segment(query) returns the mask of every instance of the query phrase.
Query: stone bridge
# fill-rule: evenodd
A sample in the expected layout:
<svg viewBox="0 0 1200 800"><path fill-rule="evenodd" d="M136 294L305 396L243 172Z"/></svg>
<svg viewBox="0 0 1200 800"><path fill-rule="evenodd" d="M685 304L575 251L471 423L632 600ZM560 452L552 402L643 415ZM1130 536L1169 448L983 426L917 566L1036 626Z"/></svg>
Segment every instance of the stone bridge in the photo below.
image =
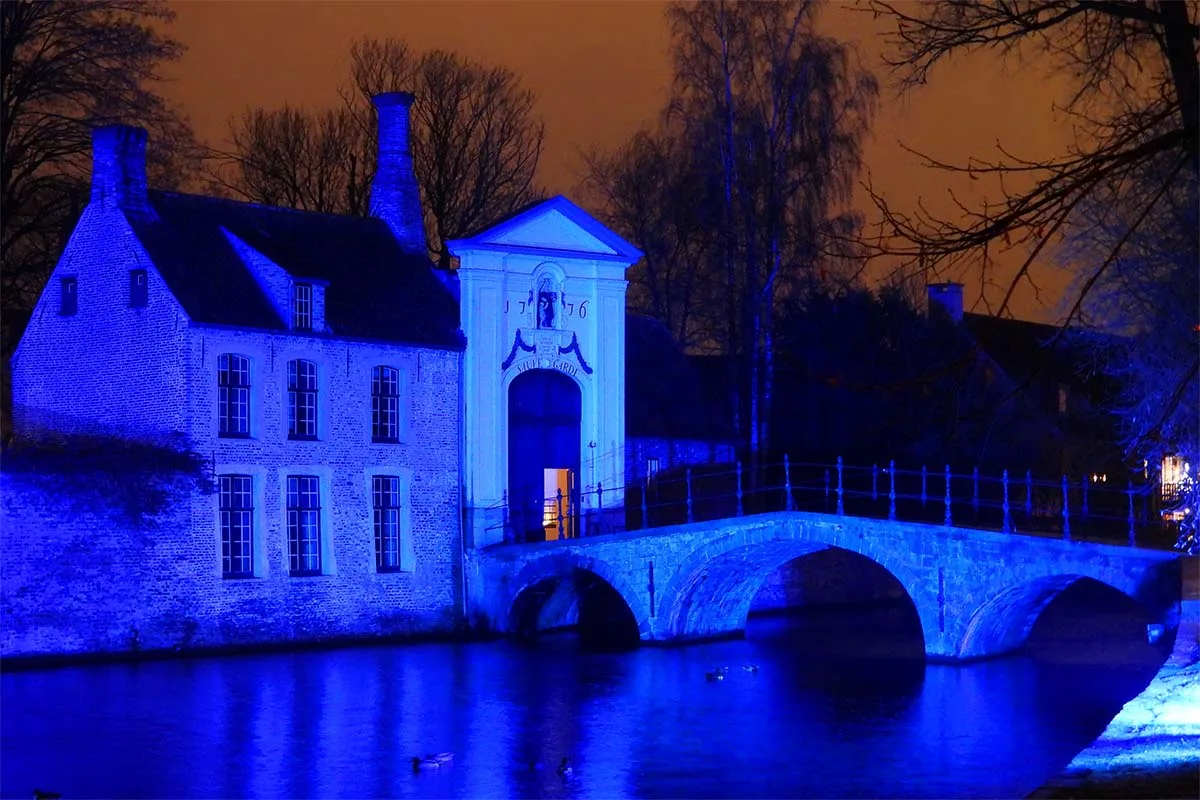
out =
<svg viewBox="0 0 1200 800"><path fill-rule="evenodd" d="M993 656L1020 648L1042 609L1063 589L1086 577L1113 588L1139 603L1152 618L1172 625L1179 610L1179 555L1172 552L914 523L790 511L550 542L495 546L468 552L466 568L468 614L475 625L512 633L575 602L569 585L581 575L601 579L622 598L635 619L642 642L667 642L728 636L744 630L751 603L766 578L783 565L835 547L870 560L894 577L912 601L923 632L928 657L956 660Z"/></svg>

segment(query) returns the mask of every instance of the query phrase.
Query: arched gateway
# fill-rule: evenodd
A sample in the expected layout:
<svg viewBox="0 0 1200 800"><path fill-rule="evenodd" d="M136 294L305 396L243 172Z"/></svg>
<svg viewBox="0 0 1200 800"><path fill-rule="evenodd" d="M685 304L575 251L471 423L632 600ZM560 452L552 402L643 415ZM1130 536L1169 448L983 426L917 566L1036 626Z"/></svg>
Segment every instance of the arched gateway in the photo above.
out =
<svg viewBox="0 0 1200 800"><path fill-rule="evenodd" d="M542 541L624 527L623 493L619 491L625 480L625 270L643 254L562 196L535 205L471 237L446 243L459 261L461 327L467 341L463 365L463 484L468 550L508 541ZM558 523L558 491L563 492L562 524ZM601 501L595 487L608 489Z"/></svg>
<svg viewBox="0 0 1200 800"><path fill-rule="evenodd" d="M508 387L508 454L509 535L516 541L539 541L572 537L577 534L579 511L581 451L581 421L582 399L579 387L569 376L553 370L535 369L519 374Z"/></svg>

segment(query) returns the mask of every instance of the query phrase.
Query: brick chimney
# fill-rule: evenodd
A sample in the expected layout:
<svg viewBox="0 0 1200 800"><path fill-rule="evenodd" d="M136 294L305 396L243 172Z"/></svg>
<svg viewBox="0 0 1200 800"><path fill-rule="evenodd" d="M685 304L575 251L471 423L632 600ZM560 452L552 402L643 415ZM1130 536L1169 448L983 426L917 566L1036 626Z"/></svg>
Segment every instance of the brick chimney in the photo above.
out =
<svg viewBox="0 0 1200 800"><path fill-rule="evenodd" d="M376 169L370 191L370 214L386 222L404 251L424 256L428 253L419 191L410 144L410 111L415 95L405 92L376 94L371 98L377 115L378 152Z"/></svg>
<svg viewBox="0 0 1200 800"><path fill-rule="evenodd" d="M147 131L142 128L123 125L110 125L93 128L93 159L91 189L91 202L103 209L118 209L135 212L144 212L148 211L146 165Z"/></svg>
<svg viewBox="0 0 1200 800"><path fill-rule="evenodd" d="M963 315L963 284L951 282L928 285L928 308L931 315L937 308L947 314L956 322L961 322Z"/></svg>

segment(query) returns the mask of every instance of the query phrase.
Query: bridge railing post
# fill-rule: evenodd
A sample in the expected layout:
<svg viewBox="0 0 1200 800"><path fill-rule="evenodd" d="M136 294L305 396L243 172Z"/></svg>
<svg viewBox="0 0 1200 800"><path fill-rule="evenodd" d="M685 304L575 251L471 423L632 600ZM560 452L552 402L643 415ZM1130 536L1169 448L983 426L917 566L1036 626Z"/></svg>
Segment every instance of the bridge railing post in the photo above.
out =
<svg viewBox="0 0 1200 800"><path fill-rule="evenodd" d="M1032 484L1031 471L1027 469L1025 479L1025 513L1027 518L1032 516Z"/></svg>
<svg viewBox="0 0 1200 800"><path fill-rule="evenodd" d="M642 528L645 529L649 527L648 502L649 474L643 478L643 483L641 501L642 523Z"/></svg>
<svg viewBox="0 0 1200 800"><path fill-rule="evenodd" d="M921 504L924 509L927 501L927 467L923 464L921 468Z"/></svg>
<svg viewBox="0 0 1200 800"><path fill-rule="evenodd" d="M742 465L740 460L736 460L736 512L739 517L743 515L743 500Z"/></svg>
<svg viewBox="0 0 1200 800"><path fill-rule="evenodd" d="M603 533L604 516L603 497L603 487L602 482L597 482L597 504L598 508L596 534Z"/></svg>
<svg viewBox="0 0 1200 800"><path fill-rule="evenodd" d="M1006 468L1002 474L1003 496L1003 503L1002 508L1003 512L1002 531L1005 533L1011 533L1012 529L1009 500L1009 489L1008 472Z"/></svg>
<svg viewBox="0 0 1200 800"><path fill-rule="evenodd" d="M827 467L824 471L824 508L827 512L829 505L830 489L831 485L830 476L830 472Z"/></svg>
<svg viewBox="0 0 1200 800"><path fill-rule="evenodd" d="M1134 492L1131 478L1127 483L1128 511L1128 538L1129 546L1133 547L1136 543L1136 534L1134 510L1134 502L1133 498Z"/></svg>
<svg viewBox="0 0 1200 800"><path fill-rule="evenodd" d="M510 523L510 517L507 491L502 491L502 510L503 532L503 537L505 541L509 541L513 538Z"/></svg>
<svg viewBox="0 0 1200 800"><path fill-rule="evenodd" d="M945 482L944 511L944 525L948 526L952 526L951 499L951 476L950 467L947 463L945 467Z"/></svg>
<svg viewBox="0 0 1200 800"><path fill-rule="evenodd" d="M844 515L844 506L843 461L842 457L838 455L837 462L837 483L836 487L837 505L836 511L838 515Z"/></svg>
<svg viewBox="0 0 1200 800"><path fill-rule="evenodd" d="M1071 539L1069 508L1069 498L1068 494L1069 488L1067 475L1062 475L1062 506L1063 528L1063 537L1066 541Z"/></svg>
<svg viewBox="0 0 1200 800"><path fill-rule="evenodd" d="M686 488L687 492L686 499L687 520L688 524L694 522L692 488L692 472L689 466L686 471Z"/></svg>
<svg viewBox="0 0 1200 800"><path fill-rule="evenodd" d="M889 463L889 503L888 520L896 520L896 504L895 481L895 463L893 459Z"/></svg>
<svg viewBox="0 0 1200 800"><path fill-rule="evenodd" d="M789 456L785 453L784 458L785 484L785 511L793 511L792 493L790 479L790 469Z"/></svg>
<svg viewBox="0 0 1200 800"><path fill-rule="evenodd" d="M564 516L563 503L563 494L561 488L556 490L557 502L557 509L558 531L559 538L565 538Z"/></svg>
<svg viewBox="0 0 1200 800"><path fill-rule="evenodd" d="M979 509L979 469L977 465L973 469L972 480L973 478L973 492L972 505L974 513L977 517Z"/></svg>
<svg viewBox="0 0 1200 800"><path fill-rule="evenodd" d="M877 488L878 466L877 464L872 464L872 487L871 498L873 502L877 500Z"/></svg>

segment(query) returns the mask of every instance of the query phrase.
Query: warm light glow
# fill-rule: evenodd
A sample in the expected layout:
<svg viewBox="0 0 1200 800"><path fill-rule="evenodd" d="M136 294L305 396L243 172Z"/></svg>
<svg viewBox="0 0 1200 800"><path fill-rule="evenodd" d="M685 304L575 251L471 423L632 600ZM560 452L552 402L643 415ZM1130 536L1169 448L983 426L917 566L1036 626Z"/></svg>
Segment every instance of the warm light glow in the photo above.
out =
<svg viewBox="0 0 1200 800"><path fill-rule="evenodd" d="M546 541L561 538L568 538L572 536L574 510L571 506L573 477L571 469L543 469L544 502L543 523ZM562 530L559 529L560 511L562 516Z"/></svg>
<svg viewBox="0 0 1200 800"><path fill-rule="evenodd" d="M1177 455L1171 455L1163 458L1161 466L1161 476L1160 489L1162 502L1169 507L1162 513L1165 519L1173 521L1180 521L1188 515L1190 509L1184 508L1170 507L1182 499L1185 487L1190 483L1190 464Z"/></svg>
<svg viewBox="0 0 1200 800"><path fill-rule="evenodd" d="M1189 464L1176 455L1165 456L1162 462L1162 483L1165 487L1169 485L1177 485L1183 483L1187 479L1189 472Z"/></svg>

